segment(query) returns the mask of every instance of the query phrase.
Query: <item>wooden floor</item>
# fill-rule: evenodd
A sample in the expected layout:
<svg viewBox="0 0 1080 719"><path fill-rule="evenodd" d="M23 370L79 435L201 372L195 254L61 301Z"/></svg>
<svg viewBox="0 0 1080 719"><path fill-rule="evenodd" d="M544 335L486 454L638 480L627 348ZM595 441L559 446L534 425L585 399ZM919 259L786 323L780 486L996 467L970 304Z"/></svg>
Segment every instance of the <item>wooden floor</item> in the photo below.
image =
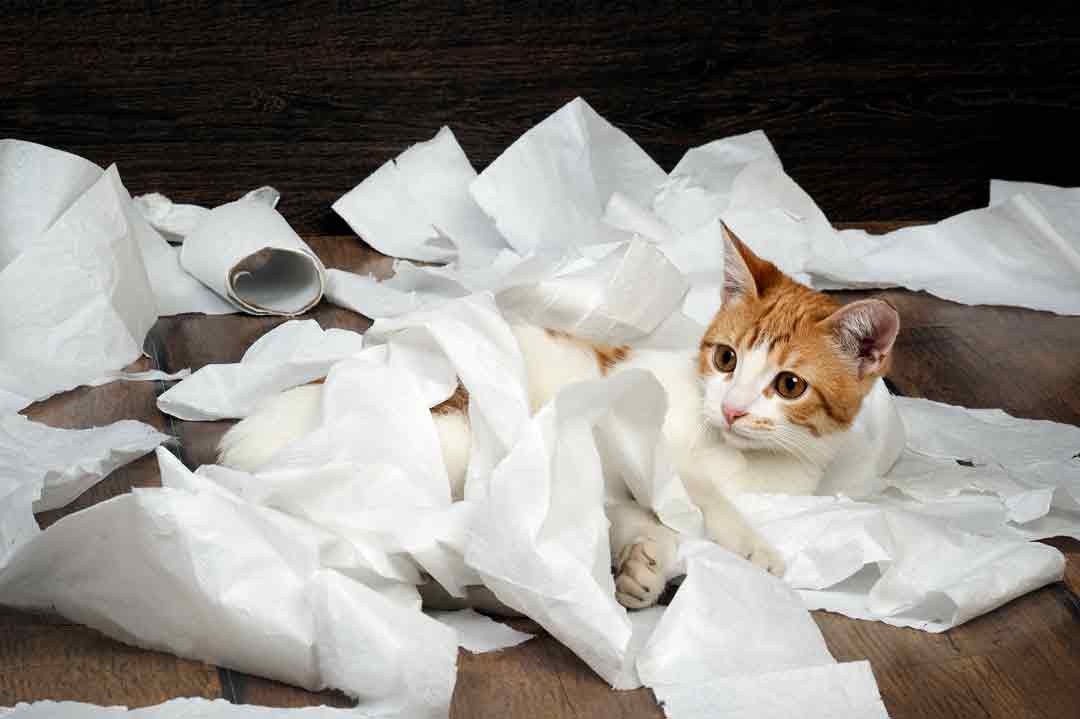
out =
<svg viewBox="0 0 1080 719"><path fill-rule="evenodd" d="M893 719L916 717L1077 717L1080 700L1080 542L1051 541L1070 555L1065 583L1046 587L950 632L935 635L819 612L814 613L834 656L841 661L869 659ZM1020 416L1080 424L1080 365L1076 361L1080 320L1012 308L964 307L919 293L885 292L904 318L891 380L902 394L979 407L1001 407ZM125 646L61 619L0 610L0 706L37 699L71 699L103 704L147 705L182 696L223 697L238 703L295 706L323 703L349 705L345 697L334 692L316 695L256 677ZM452 717L661 717L650 691L614 692L556 640L542 635L507 651L483 655L461 654ZM95 388L82 388L34 405L25 412L32 418L58 427L85 427L125 418L139 419L179 436L183 460L192 467L212 460L212 448L229 423L182 422L161 414L154 405L162 384L118 382ZM160 319L150 334L142 366L173 370L236 360L253 341L283 319L228 316L185 315ZM156 462L150 455L122 469L64 509L38 515L43 527L68 513L139 486L159 484ZM385 273L390 264L354 238L327 236L308 239L328 267ZM324 303L310 314L324 326L363 330L369 320ZM540 631L526 620L515 625Z"/></svg>

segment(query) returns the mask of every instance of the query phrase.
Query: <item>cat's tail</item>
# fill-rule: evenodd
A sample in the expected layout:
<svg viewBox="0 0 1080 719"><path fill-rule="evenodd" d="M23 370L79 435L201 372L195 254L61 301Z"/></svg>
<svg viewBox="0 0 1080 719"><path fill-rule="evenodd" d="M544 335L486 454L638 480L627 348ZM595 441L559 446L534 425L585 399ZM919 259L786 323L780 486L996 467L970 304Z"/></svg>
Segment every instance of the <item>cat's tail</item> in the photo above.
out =
<svg viewBox="0 0 1080 719"><path fill-rule="evenodd" d="M255 472L268 469L274 456L286 446L318 428L321 422L323 385L309 384L290 389L264 402L250 415L231 428L223 437L218 446L218 464L248 472ZM466 408L467 395L460 391L434 411L432 417L450 482L451 495L454 500L462 500L470 452L471 434Z"/></svg>
<svg viewBox="0 0 1080 719"><path fill-rule="evenodd" d="M236 469L249 472L260 470L284 447L317 428L321 420L321 405L322 385L304 385L286 391L264 402L250 415L231 428L223 437L218 446L218 463Z"/></svg>

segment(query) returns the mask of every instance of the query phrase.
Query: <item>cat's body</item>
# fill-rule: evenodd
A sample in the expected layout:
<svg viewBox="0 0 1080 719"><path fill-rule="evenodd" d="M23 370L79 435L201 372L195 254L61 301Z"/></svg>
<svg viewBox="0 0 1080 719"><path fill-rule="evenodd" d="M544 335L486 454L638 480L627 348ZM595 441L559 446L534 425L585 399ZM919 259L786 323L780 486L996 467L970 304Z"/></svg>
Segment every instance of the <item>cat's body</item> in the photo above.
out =
<svg viewBox="0 0 1080 719"><path fill-rule="evenodd" d="M883 373L898 325L893 309L873 299L841 311L829 298L795 284L730 237L723 306L699 346L680 352L637 350L595 345L562 333L524 324L512 327L525 361L530 401L534 412L572 383L633 369L649 370L666 390L669 405L663 428L669 454L692 500L703 511L708 537L775 574L784 569L776 553L743 519L728 498L739 492L813 494L875 378ZM618 601L630 608L654 604L674 570L678 537L626 494L608 505ZM289 390L268 402L224 436L220 450L222 464L254 472L268 465L278 450L319 426L322 386L310 385ZM455 500L462 497L470 442L465 393L461 392L432 411Z"/></svg>

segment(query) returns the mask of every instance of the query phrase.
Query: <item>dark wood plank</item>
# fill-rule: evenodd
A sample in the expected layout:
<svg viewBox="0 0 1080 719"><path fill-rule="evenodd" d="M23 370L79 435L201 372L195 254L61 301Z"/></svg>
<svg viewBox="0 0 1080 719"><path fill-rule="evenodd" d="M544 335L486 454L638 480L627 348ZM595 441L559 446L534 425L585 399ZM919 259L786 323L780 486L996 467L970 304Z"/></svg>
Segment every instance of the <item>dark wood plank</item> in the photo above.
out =
<svg viewBox="0 0 1080 719"><path fill-rule="evenodd" d="M730 134L763 128L770 134L789 170L833 218L936 219L985 203L990 176L1076 185L1076 167L1064 158L1080 119L1080 12L1074 3L983 6L976 13L961 5L920 3L876 8L854 3L681 3L676 7L638 3L427 3L415 1L377 3L135 3L15 2L0 7L0 97L0 136L17 136L67 148L102 164L116 161L132 191L172 191L180 200L217 204L256 184L273 183L286 193L285 214L303 230L335 231L330 202L396 153L451 123L477 167L483 167L527 128L578 94L631 134L667 169L687 148Z"/></svg>
<svg viewBox="0 0 1080 719"><path fill-rule="evenodd" d="M267 332L289 320L282 317L255 317L244 315L226 315L210 316L186 314L160 318L151 331L159 338L162 347L161 360L164 367L171 372L186 368L196 370L207 364L239 362L243 354L253 343ZM340 308L323 301L307 314L296 319L316 319L325 330L334 327L363 332L370 326L371 321L351 311Z"/></svg>
<svg viewBox="0 0 1080 719"><path fill-rule="evenodd" d="M209 665L177 658L167 654L142 650L120 644L84 627L40 619L31 615L5 611L0 617L0 706L11 706L18 702L49 699L79 701L107 705L147 706L180 696L218 698L223 696L217 669Z"/></svg>

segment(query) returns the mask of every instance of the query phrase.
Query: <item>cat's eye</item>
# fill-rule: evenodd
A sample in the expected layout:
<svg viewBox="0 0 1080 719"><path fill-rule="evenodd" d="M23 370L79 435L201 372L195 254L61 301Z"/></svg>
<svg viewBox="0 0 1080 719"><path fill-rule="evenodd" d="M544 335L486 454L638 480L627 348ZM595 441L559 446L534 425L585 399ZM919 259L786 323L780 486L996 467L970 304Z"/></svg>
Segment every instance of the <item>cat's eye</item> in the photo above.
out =
<svg viewBox="0 0 1080 719"><path fill-rule="evenodd" d="M775 389L780 396L786 399L796 399L801 396L806 390L808 386L805 380L790 372L782 372L777 375L775 382Z"/></svg>
<svg viewBox="0 0 1080 719"><path fill-rule="evenodd" d="M727 345L719 345L715 348L714 355L714 364L719 371L726 373L730 373L736 368L737 362L737 356L735 350Z"/></svg>

